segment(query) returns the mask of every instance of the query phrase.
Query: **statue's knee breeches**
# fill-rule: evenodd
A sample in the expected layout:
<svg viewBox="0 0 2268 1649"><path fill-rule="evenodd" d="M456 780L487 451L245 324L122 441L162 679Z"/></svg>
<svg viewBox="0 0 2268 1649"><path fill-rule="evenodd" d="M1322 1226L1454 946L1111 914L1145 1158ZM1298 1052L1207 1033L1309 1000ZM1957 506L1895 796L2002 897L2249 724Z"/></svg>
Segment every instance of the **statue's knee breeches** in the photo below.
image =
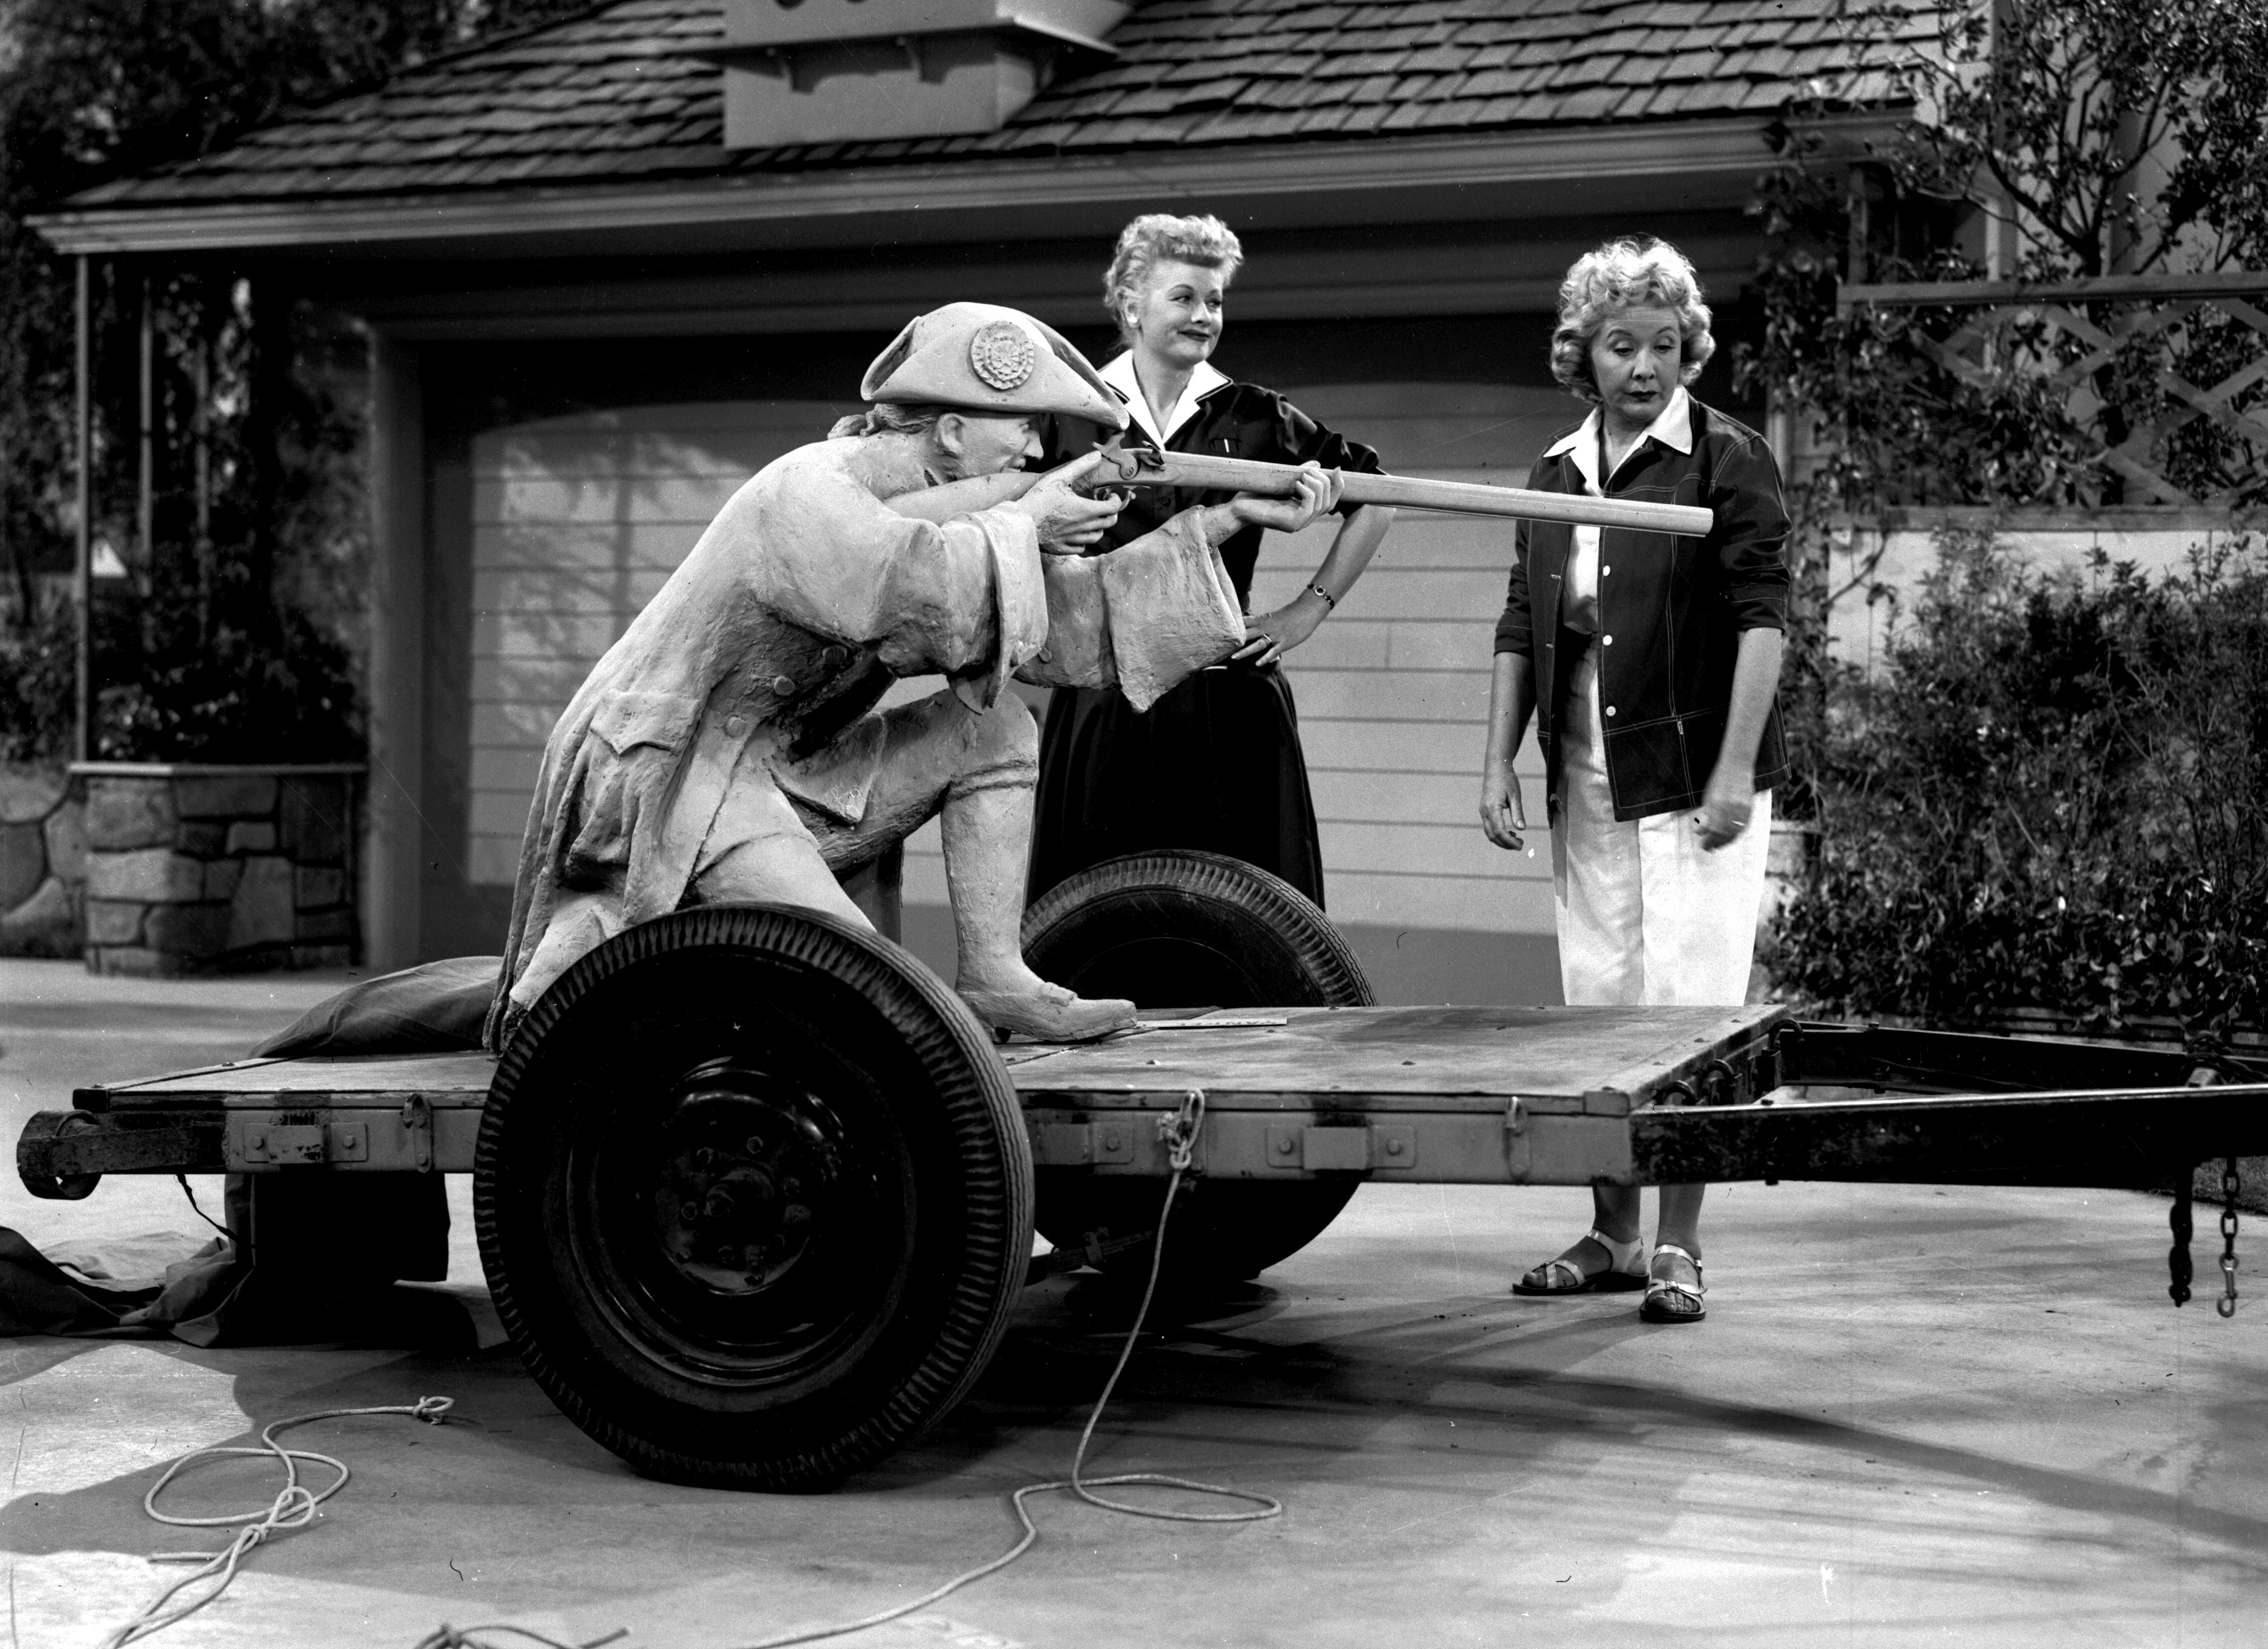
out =
<svg viewBox="0 0 2268 1649"><path fill-rule="evenodd" d="M1004 692L990 708L975 716L966 735L963 760L949 788L950 793L962 793L984 789L1036 784L1039 740L1037 725L1025 701L1012 692Z"/></svg>

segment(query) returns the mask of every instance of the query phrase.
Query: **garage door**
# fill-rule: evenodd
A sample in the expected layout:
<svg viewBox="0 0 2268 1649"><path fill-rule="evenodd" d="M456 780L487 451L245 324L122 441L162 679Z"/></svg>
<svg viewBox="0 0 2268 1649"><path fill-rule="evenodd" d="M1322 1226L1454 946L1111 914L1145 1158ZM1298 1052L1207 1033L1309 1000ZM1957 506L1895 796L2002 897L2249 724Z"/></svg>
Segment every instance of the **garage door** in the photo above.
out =
<svg viewBox="0 0 2268 1649"><path fill-rule="evenodd" d="M543 743L578 684L685 555L723 502L763 463L822 433L847 407L817 401L755 401L634 408L516 426L483 435L475 445L474 622L467 861L475 884L510 885ZM1366 578L1292 664L1322 824L1330 906L1343 921L1539 934L1551 930L1547 854L1516 859L1485 844L1473 821L1493 629L1511 554L1507 525L1421 516L1399 524ZM1580 409L1556 391L1514 386L1374 383L1300 387L1294 397L1323 421L1375 445L1401 473L1518 482L1550 432ZM1328 527L1290 540L1272 537L1263 555L1254 600L1263 608L1289 598L1312 572L1329 541ZM942 905L946 894L934 825L911 845L906 888L910 902ZM932 681L901 684L900 696L932 690ZM1531 806L1540 813L1540 781L1531 775Z"/></svg>

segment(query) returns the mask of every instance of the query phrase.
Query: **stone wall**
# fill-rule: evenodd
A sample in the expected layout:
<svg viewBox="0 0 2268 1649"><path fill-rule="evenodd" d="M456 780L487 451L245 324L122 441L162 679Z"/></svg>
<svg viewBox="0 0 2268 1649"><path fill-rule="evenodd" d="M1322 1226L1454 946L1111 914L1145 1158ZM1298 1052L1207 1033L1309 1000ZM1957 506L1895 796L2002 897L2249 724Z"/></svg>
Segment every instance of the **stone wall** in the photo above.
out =
<svg viewBox="0 0 2268 1649"><path fill-rule="evenodd" d="M342 967L356 960L359 943L355 861L362 768L84 763L71 769L85 783L87 861L84 954L90 972L147 975Z"/></svg>
<svg viewBox="0 0 2268 1649"><path fill-rule="evenodd" d="M84 822L84 783L61 764L0 763L0 955L72 957L82 953L82 918L87 847Z"/></svg>

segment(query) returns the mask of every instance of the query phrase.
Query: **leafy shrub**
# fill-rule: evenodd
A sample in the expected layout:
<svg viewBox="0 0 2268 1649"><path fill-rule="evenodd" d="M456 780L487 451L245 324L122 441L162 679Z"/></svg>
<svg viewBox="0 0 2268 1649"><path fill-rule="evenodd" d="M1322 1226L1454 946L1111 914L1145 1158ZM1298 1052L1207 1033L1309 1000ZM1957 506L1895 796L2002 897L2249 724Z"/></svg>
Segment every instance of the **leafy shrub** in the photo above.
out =
<svg viewBox="0 0 2268 1649"><path fill-rule="evenodd" d="M75 608L67 599L39 600L26 622L0 622L0 762L31 762L63 759L70 755L74 712L76 639Z"/></svg>
<svg viewBox="0 0 2268 1649"><path fill-rule="evenodd" d="M93 639L96 680L92 754L99 760L275 762L357 761L364 755L360 708L352 659L339 640L300 610L260 596L240 563L221 563L212 588L199 593L158 573L146 596L98 598Z"/></svg>
<svg viewBox="0 0 2268 1649"><path fill-rule="evenodd" d="M2187 572L2153 584L2098 559L2091 581L2042 579L2013 562L1984 534L1946 534L1940 561L1880 674L1837 681L1812 756L1822 850L1812 877L1780 914L1771 962L1782 989L1837 1013L1895 1013L1946 1024L1977 1024L2005 1007L2045 1007L2088 1028L2114 1033L2132 1019L2167 1019L2214 1032L2268 1024L2268 568L2250 549L2195 558Z"/></svg>
<svg viewBox="0 0 2268 1649"><path fill-rule="evenodd" d="M254 599L242 570L225 568L217 589L200 593L157 577L151 588L98 593L92 620L95 687L91 755L107 761L248 762L353 762L363 758L362 707L353 658L334 632L296 607ZM40 601L28 623L0 619L0 762L54 761L71 756L75 732L77 629L75 604L63 596Z"/></svg>

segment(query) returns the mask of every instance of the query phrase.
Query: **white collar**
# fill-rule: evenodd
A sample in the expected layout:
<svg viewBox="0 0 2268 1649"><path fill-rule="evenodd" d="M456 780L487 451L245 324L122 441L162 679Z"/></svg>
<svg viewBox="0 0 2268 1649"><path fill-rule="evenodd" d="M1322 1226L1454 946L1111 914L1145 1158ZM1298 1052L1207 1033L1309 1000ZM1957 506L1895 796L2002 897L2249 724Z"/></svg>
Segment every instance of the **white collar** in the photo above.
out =
<svg viewBox="0 0 2268 1649"><path fill-rule="evenodd" d="M1160 430L1137 377L1130 351L1125 351L1100 368L1100 376L1126 401L1131 416L1162 448L1173 435L1196 415L1204 398L1233 381L1208 362L1198 363L1165 428Z"/></svg>
<svg viewBox="0 0 2268 1649"><path fill-rule="evenodd" d="M1597 492L1602 490L1602 478L1597 474L1600 451L1599 429L1602 414L1594 406L1583 423L1548 447L1545 456L1572 455L1590 491ZM1656 440L1679 453L1690 454L1692 449L1690 395L1681 384L1632 448L1633 452L1647 439Z"/></svg>

